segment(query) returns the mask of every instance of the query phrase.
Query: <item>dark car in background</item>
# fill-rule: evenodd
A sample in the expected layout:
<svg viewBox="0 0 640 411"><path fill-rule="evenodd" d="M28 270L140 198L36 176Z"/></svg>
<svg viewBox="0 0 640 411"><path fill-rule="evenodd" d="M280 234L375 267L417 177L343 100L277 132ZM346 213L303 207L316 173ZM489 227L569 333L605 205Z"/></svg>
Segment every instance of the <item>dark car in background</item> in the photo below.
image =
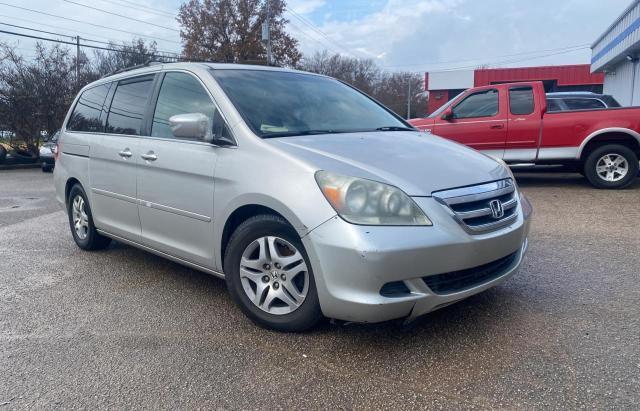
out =
<svg viewBox="0 0 640 411"><path fill-rule="evenodd" d="M552 112L578 110L586 110L612 108L622 106L610 95L602 94L598 94L590 92L554 92L552 93L546 93L547 107L547 112Z"/></svg>
<svg viewBox="0 0 640 411"><path fill-rule="evenodd" d="M37 164L39 157L38 155L31 152L26 146L22 145L15 146L7 143L0 142L0 165L14 165Z"/></svg>
<svg viewBox="0 0 640 411"><path fill-rule="evenodd" d="M31 147L23 142L13 142L9 139L0 140L0 166L27 166L31 165L35 166L40 165L43 172L49 172L53 170L55 163L55 158L57 147L57 142L59 131L56 131L49 140L44 136L44 142L38 147Z"/></svg>

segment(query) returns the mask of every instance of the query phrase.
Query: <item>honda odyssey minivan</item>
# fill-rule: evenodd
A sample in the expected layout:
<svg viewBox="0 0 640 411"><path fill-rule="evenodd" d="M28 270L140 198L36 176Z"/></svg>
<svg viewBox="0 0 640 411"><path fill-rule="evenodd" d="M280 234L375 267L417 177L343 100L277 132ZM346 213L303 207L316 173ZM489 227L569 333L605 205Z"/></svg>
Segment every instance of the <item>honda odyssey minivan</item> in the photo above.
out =
<svg viewBox="0 0 640 411"><path fill-rule="evenodd" d="M505 164L453 142L420 133L388 109L352 87L329 77L286 69L225 64L175 63L140 67L101 79L82 89L70 109L59 137L54 177L58 201L67 209L72 238L84 251L105 248L112 239L138 247L196 269L224 278L233 299L245 314L259 325L285 331L310 329L323 317L346 321L367 322L415 318L499 284L517 272L527 248L531 208Z"/></svg>

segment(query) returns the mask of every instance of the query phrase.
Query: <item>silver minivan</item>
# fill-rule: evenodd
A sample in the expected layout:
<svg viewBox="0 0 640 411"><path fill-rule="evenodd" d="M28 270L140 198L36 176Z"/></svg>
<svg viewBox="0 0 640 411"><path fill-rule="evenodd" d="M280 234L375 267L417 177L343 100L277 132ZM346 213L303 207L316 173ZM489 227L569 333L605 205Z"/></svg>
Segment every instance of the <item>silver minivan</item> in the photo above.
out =
<svg viewBox="0 0 640 411"><path fill-rule="evenodd" d="M497 285L516 273L527 248L531 206L517 187L512 174L503 163L458 144L418 132L391 111L350 86L328 77L286 69L225 64L175 63L137 68L98 80L82 89L71 107L60 134L54 177L58 201L66 208L74 241L84 250L102 249L115 239L225 279L231 296L245 314L259 325L287 332L312 328L321 318L370 323L402 318L407 321Z"/></svg>

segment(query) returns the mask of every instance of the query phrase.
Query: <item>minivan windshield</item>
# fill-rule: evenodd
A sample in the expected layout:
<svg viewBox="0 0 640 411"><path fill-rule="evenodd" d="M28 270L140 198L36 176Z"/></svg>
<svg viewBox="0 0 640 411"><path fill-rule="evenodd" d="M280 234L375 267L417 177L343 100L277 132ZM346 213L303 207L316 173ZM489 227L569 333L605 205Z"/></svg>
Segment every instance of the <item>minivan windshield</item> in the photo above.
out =
<svg viewBox="0 0 640 411"><path fill-rule="evenodd" d="M334 79L310 74L279 71L236 69L219 69L212 71L214 77L256 135L263 138L334 133L344 133L364 131L376 131L415 130L370 98L354 89Z"/></svg>

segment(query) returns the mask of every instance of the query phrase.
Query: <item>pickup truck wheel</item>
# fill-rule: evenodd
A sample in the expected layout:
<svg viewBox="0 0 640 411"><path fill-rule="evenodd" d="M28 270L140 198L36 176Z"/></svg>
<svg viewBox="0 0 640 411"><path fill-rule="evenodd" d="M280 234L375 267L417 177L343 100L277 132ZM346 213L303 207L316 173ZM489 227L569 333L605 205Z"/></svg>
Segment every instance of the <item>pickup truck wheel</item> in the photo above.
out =
<svg viewBox="0 0 640 411"><path fill-rule="evenodd" d="M637 177L639 167L638 158L632 150L625 146L614 144L610 144L598 148L591 152L587 158L584 165L584 174L591 184L597 188L606 189L617 189L622 188L630 184Z"/></svg>
<svg viewBox="0 0 640 411"><path fill-rule="evenodd" d="M240 225L231 236L225 253L224 266L225 277L228 289L232 297L246 315L260 326L281 331L295 332L308 330L317 324L322 318L316 287L309 259L297 233L282 217L271 215L260 215L250 218Z"/></svg>

